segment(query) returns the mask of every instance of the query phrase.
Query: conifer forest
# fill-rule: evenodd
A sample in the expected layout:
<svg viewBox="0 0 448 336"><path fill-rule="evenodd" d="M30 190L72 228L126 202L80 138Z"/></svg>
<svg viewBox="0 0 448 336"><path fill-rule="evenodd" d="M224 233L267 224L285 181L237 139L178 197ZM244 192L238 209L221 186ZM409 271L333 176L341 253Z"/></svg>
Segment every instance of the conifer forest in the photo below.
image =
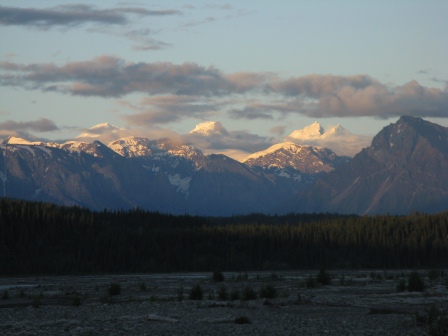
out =
<svg viewBox="0 0 448 336"><path fill-rule="evenodd" d="M110 274L165 272L282 270L309 269L393 269L444 268L448 267L448 213L429 214L415 213L404 216L364 216L321 214L291 214L283 216L270 216L255 214L245 216L219 217L176 216L137 209L126 211L105 211L98 212L78 207L67 207L46 203L24 201L1 198L0 203L0 275L5 276L19 275Z"/></svg>

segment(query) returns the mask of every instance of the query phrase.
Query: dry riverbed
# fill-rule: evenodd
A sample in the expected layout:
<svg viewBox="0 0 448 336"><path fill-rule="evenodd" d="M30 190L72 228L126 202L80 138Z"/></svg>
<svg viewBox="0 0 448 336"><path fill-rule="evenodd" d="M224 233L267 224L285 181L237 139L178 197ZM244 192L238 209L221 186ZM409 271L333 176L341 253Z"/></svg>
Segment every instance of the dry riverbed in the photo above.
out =
<svg viewBox="0 0 448 336"><path fill-rule="evenodd" d="M448 308L448 291L445 279L440 277L429 279L425 270L418 273L424 277L425 288L423 292L396 291L400 280L408 280L409 271L330 271L331 285L310 287L310 276L315 277L318 271L276 272L224 273L224 282L213 282L211 273L141 275L84 276L67 277L0 278L0 335L219 335L428 335L428 324L415 316L427 316L432 307L445 314ZM202 300L190 300L191 289L198 284L203 294ZM276 298L260 298L261 287L276 291ZM257 294L257 299L242 299L243 293L250 294ZM110 295L111 283L120 294ZM228 299L219 299L223 296L224 288ZM233 300L238 295L239 299Z"/></svg>

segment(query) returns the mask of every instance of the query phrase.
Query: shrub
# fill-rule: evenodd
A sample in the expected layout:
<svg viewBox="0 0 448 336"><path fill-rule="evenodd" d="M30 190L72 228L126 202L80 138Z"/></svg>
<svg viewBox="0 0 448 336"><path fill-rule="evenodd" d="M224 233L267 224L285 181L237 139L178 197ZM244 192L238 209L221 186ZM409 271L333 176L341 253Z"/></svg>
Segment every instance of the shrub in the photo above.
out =
<svg viewBox="0 0 448 336"><path fill-rule="evenodd" d="M190 300L202 300L203 298L203 292L202 287L198 284L197 284L191 288L189 295Z"/></svg>
<svg viewBox="0 0 448 336"><path fill-rule="evenodd" d="M431 282L435 280L440 277L440 273L442 273L438 270L433 269L428 272L428 277Z"/></svg>
<svg viewBox="0 0 448 336"><path fill-rule="evenodd" d="M230 294L230 300L232 301L239 300L240 296L240 293L238 289L234 288L234 290L233 288Z"/></svg>
<svg viewBox="0 0 448 336"><path fill-rule="evenodd" d="M212 277L213 281L217 282L221 282L224 281L224 276L222 272L220 271L214 271Z"/></svg>
<svg viewBox="0 0 448 336"><path fill-rule="evenodd" d="M235 318L234 322L236 323L234 324L250 324L252 323L250 318L249 318L245 316L242 316Z"/></svg>
<svg viewBox="0 0 448 336"><path fill-rule="evenodd" d="M330 285L331 281L330 275L324 270L319 271L319 272L316 277L316 282L319 283L324 286L326 285Z"/></svg>
<svg viewBox="0 0 448 336"><path fill-rule="evenodd" d="M5 290L2 295L1 300L8 300L9 298L9 292L6 290Z"/></svg>
<svg viewBox="0 0 448 336"><path fill-rule="evenodd" d="M279 276L277 274L273 273L271 273L271 276L270 276L272 280L278 280L279 278Z"/></svg>
<svg viewBox="0 0 448 336"><path fill-rule="evenodd" d="M257 294L253 289L252 287L248 286L246 286L243 290L242 296L242 300L244 301L255 300L257 299Z"/></svg>
<svg viewBox="0 0 448 336"><path fill-rule="evenodd" d="M397 292L402 292L406 290L406 281L403 279L401 279L397 285L396 288Z"/></svg>
<svg viewBox="0 0 448 336"><path fill-rule="evenodd" d="M238 274L238 276L236 278L237 281L241 281L248 280L248 274L246 273L244 274Z"/></svg>
<svg viewBox="0 0 448 336"><path fill-rule="evenodd" d="M218 295L219 300L226 300L228 299L228 295L227 288L224 286L222 286L219 288Z"/></svg>
<svg viewBox="0 0 448 336"><path fill-rule="evenodd" d="M434 304L429 310L427 310L425 315L416 314L416 318L417 322L422 323L426 325L428 329L429 335L434 336L441 336L448 335L448 313L441 308L437 308Z"/></svg>
<svg viewBox="0 0 448 336"><path fill-rule="evenodd" d="M315 288L315 279L310 275L306 282L306 287L309 288Z"/></svg>
<svg viewBox="0 0 448 336"><path fill-rule="evenodd" d="M139 288L140 290L145 292L146 290L147 292L147 287L145 283L144 282L140 282L142 283L139 283Z"/></svg>
<svg viewBox="0 0 448 336"><path fill-rule="evenodd" d="M420 292L424 290L424 282L423 280L418 273L418 272L413 271L409 276L408 283L408 291L412 292L415 291L420 291Z"/></svg>
<svg viewBox="0 0 448 336"><path fill-rule="evenodd" d="M120 294L121 292L121 285L118 283L112 283L109 285L108 292L110 296L115 296Z"/></svg>
<svg viewBox="0 0 448 336"><path fill-rule="evenodd" d="M263 298L272 299L276 297L277 297L277 291L273 285L267 284L269 285L263 285L260 290L260 298Z"/></svg>
<svg viewBox="0 0 448 336"><path fill-rule="evenodd" d="M184 298L184 289L182 285L181 285L177 291L177 298L179 302L182 302Z"/></svg>
<svg viewBox="0 0 448 336"><path fill-rule="evenodd" d="M81 305L81 301L79 297L74 297L72 301L72 305L75 306L79 306Z"/></svg>
<svg viewBox="0 0 448 336"><path fill-rule="evenodd" d="M36 308L40 307L41 303L41 297L39 296L34 296L32 300L32 307Z"/></svg>

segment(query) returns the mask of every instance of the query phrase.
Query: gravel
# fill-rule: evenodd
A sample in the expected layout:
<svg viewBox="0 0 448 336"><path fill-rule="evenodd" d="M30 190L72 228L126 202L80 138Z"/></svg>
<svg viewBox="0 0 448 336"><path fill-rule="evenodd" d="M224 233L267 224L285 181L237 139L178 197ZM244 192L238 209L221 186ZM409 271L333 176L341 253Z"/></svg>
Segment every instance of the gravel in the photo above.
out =
<svg viewBox="0 0 448 336"><path fill-rule="evenodd" d="M7 293L7 298L0 299L0 335L221 335L427 335L426 326L416 321L416 313L423 314L432 306L447 307L448 291L440 278L432 283L425 279L427 287L423 293L407 292L397 293L396 288L399 278L403 276L403 271L382 274L382 278L372 277L370 272L332 272L332 285L313 288L307 288L305 284L308 277L318 272L279 272L274 276L269 273L250 273L246 275L225 273L225 282L216 283L211 280L211 274L141 275L88 276L79 277L0 278L0 293ZM227 290L241 290L248 286L258 292L263 284L271 284L277 289L278 297L271 299L260 298L248 301L221 301L217 299L220 286L226 286ZM189 289L197 284L201 285L205 299L198 301L188 300ZM119 283L121 290L120 295L108 296L108 288L111 283ZM237 317L244 317L245 324L234 323ZM343 286L340 280L342 273L344 277Z"/></svg>

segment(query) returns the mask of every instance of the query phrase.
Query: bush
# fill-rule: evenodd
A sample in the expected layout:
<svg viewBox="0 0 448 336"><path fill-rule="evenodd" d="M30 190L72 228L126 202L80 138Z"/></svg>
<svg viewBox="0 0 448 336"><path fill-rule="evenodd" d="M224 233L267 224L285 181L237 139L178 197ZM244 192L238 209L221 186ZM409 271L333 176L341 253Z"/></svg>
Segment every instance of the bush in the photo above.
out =
<svg viewBox="0 0 448 336"><path fill-rule="evenodd" d="M448 313L441 308L437 308L434 304L429 310L427 310L425 315L416 314L416 318L417 322L422 323L426 325L428 329L429 335L434 336L441 336L448 335Z"/></svg>
<svg viewBox="0 0 448 336"><path fill-rule="evenodd" d="M144 282L140 282L142 283L139 283L139 289L144 292L148 291L147 290L147 287L145 283Z"/></svg>
<svg viewBox="0 0 448 336"><path fill-rule="evenodd" d="M222 286L219 288L218 295L219 300L226 300L228 299L228 295L227 288L224 286Z"/></svg>
<svg viewBox="0 0 448 336"><path fill-rule="evenodd" d="M234 322L236 323L234 324L250 324L252 323L250 318L249 318L245 316L242 316L235 318Z"/></svg>
<svg viewBox="0 0 448 336"><path fill-rule="evenodd" d="M235 289L232 289L230 296L230 300L232 301L239 300L240 296L240 293L238 289L234 288Z"/></svg>
<svg viewBox="0 0 448 336"><path fill-rule="evenodd" d="M324 270L322 270L317 274L316 278L316 282L319 283L324 286L326 285L330 285L331 281L330 275Z"/></svg>
<svg viewBox="0 0 448 336"><path fill-rule="evenodd" d="M420 291L420 292L424 290L424 282L423 280L418 273L418 272L413 271L409 276L408 283L408 291L412 292L416 291Z"/></svg>
<svg viewBox="0 0 448 336"><path fill-rule="evenodd" d="M79 297L74 297L72 301L72 305L75 306L79 306L81 305L81 301Z"/></svg>
<svg viewBox="0 0 448 336"><path fill-rule="evenodd" d="M121 292L121 285L118 283L111 283L108 289L108 292L110 296L115 296L120 294Z"/></svg>
<svg viewBox="0 0 448 336"><path fill-rule="evenodd" d="M428 277L431 282L439 278L441 274L442 273L438 270L433 269L428 272Z"/></svg>
<svg viewBox="0 0 448 336"><path fill-rule="evenodd" d="M180 302L182 302L184 298L184 289L182 285L178 288L177 293L177 300Z"/></svg>
<svg viewBox="0 0 448 336"><path fill-rule="evenodd" d="M402 292L406 290L406 281L403 279L401 279L397 285L396 288L397 292Z"/></svg>
<svg viewBox="0 0 448 336"><path fill-rule="evenodd" d="M269 284L267 285L263 285L260 290L260 298L263 298L272 299L276 297L277 297L277 292L274 286Z"/></svg>
<svg viewBox="0 0 448 336"><path fill-rule="evenodd" d="M212 280L216 282L220 282L224 281L224 276L221 271L214 271L213 273Z"/></svg>
<svg viewBox="0 0 448 336"><path fill-rule="evenodd" d="M243 291L242 295L242 299L243 301L256 300L257 298L257 294L250 286L246 286Z"/></svg>
<svg viewBox="0 0 448 336"><path fill-rule="evenodd" d="M32 307L37 308L41 306L41 297L39 296L34 296L32 300Z"/></svg>
<svg viewBox="0 0 448 336"><path fill-rule="evenodd" d="M8 300L9 298L9 292L6 290L5 290L2 295L1 300Z"/></svg>
<svg viewBox="0 0 448 336"><path fill-rule="evenodd" d="M203 292L202 287L198 284L197 284L191 288L189 295L190 300L202 300L203 298Z"/></svg>
<svg viewBox="0 0 448 336"><path fill-rule="evenodd" d="M306 282L306 287L309 288L315 288L315 279L310 275Z"/></svg>

